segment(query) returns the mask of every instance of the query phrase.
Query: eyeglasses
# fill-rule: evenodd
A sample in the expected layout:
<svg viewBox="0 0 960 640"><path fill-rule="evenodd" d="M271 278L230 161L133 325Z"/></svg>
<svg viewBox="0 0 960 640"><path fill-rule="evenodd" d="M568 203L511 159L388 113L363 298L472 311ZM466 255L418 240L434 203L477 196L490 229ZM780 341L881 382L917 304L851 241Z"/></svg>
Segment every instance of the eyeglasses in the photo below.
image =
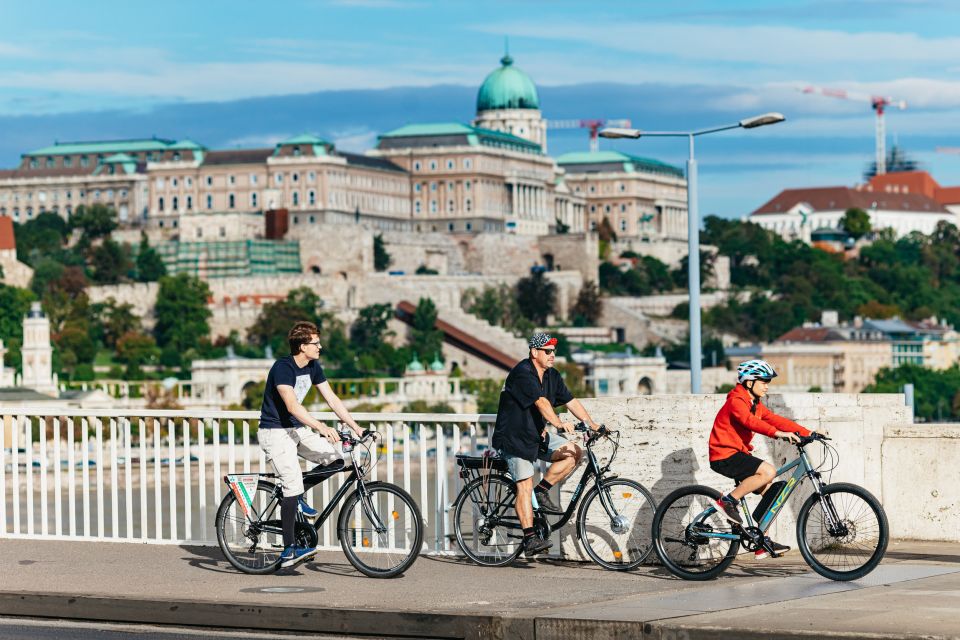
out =
<svg viewBox="0 0 960 640"><path fill-rule="evenodd" d="M539 348L538 350L542 351L548 355L554 354L555 353L555 349L549 349Z"/></svg>
<svg viewBox="0 0 960 640"><path fill-rule="evenodd" d="M321 349L321 345L320 341L314 341L316 342L311 342L305 343L305 346L316 346Z"/></svg>

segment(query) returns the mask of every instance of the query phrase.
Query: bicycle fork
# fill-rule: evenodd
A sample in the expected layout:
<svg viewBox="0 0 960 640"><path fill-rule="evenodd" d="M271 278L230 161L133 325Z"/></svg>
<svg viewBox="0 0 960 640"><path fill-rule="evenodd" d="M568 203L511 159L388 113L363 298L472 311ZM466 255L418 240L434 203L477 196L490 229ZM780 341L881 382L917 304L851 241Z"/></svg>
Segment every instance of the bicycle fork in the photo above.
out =
<svg viewBox="0 0 960 640"><path fill-rule="evenodd" d="M820 474L816 472L811 472L810 477L813 483L815 492L817 493L820 504L827 521L827 530L830 535L834 537L843 537L848 535L849 531L846 525L839 516L832 499L829 495L825 495L823 489L823 484L820 478Z"/></svg>

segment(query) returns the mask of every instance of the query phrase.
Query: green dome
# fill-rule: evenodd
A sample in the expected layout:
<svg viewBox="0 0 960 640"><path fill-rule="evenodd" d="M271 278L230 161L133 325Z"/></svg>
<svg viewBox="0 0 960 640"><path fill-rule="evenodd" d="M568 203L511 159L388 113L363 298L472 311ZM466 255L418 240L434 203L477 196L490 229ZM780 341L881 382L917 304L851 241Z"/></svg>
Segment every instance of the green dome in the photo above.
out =
<svg viewBox="0 0 960 640"><path fill-rule="evenodd" d="M439 359L439 355L435 355L435 359L433 361L430 366L431 371L436 372L445 372L445 366L443 362Z"/></svg>
<svg viewBox="0 0 960 640"><path fill-rule="evenodd" d="M423 365L418 359L416 354L414 354L412 362L409 363L406 368L406 371L410 373L417 373L422 372L425 370Z"/></svg>
<svg viewBox="0 0 960 640"><path fill-rule="evenodd" d="M539 109L539 101L537 91L533 82L526 73L513 66L513 59L507 54L501 60L502 66L489 74L484 81L479 90L477 100L477 112L499 109Z"/></svg>

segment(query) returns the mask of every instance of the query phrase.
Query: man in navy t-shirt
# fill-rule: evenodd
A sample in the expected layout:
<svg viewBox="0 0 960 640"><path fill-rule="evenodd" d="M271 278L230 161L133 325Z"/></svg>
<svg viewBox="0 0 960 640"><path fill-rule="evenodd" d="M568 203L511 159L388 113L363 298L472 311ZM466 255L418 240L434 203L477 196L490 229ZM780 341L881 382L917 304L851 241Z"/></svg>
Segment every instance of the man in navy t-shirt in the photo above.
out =
<svg viewBox="0 0 960 640"><path fill-rule="evenodd" d="M523 531L523 548L525 557L529 558L548 550L553 544L535 535L531 494L535 493L539 507L551 512L561 512L548 495L549 490L569 476L582 458L583 451L576 443L546 431L547 424L570 434L576 429L574 423L562 421L553 408L564 404L575 417L583 421L593 430L599 429L580 402L575 399L554 367L557 340L544 333L535 333L528 342L529 357L516 365L510 372L501 391L492 445L506 462L516 487L516 509ZM533 486L534 465L538 459L550 462L550 466L537 486Z"/></svg>
<svg viewBox="0 0 960 640"><path fill-rule="evenodd" d="M359 436L363 433L325 378L319 359L321 345L316 324L298 321L288 333L290 355L276 361L269 372L265 389L258 432L258 441L268 461L274 466L282 487L281 516L284 549L281 555L281 567L292 566L315 555L317 549L296 546L295 541L295 524L297 511L301 509L308 515L317 515L303 500L303 479L298 456L319 464L329 464L341 457L336 447L340 440L338 432L312 417L302 404L311 387L315 386L335 414Z"/></svg>

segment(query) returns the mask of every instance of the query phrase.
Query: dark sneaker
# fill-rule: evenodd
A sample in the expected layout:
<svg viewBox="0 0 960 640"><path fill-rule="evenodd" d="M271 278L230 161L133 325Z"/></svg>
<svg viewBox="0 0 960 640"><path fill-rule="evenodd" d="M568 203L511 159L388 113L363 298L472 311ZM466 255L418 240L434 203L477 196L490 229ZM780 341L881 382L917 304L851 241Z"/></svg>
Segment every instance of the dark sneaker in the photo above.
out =
<svg viewBox="0 0 960 640"><path fill-rule="evenodd" d="M547 491L540 489L535 489L534 493L539 507L539 509L558 513L562 513L562 509L556 504L555 504Z"/></svg>
<svg viewBox="0 0 960 640"><path fill-rule="evenodd" d="M287 567L293 566L314 556L317 552L316 548L292 546L284 549L280 557L280 567Z"/></svg>
<svg viewBox="0 0 960 640"><path fill-rule="evenodd" d="M552 542L538 537L539 536L534 536L523 539L523 551L525 558L530 558L548 551L552 546Z"/></svg>
<svg viewBox="0 0 960 640"><path fill-rule="evenodd" d="M774 542L768 537L765 539L767 544L766 546L773 550L773 556L778 557L791 550L791 547ZM770 556L770 554L765 547L755 551L755 560L761 560Z"/></svg>
<svg viewBox="0 0 960 640"><path fill-rule="evenodd" d="M738 525L742 525L742 519L739 510L739 506L738 502L728 498L727 496L724 496L715 502L718 512L730 522Z"/></svg>
<svg viewBox="0 0 960 640"><path fill-rule="evenodd" d="M302 496L298 499L299 511L304 514L304 516L311 518L316 518L319 514L319 512L308 504Z"/></svg>

